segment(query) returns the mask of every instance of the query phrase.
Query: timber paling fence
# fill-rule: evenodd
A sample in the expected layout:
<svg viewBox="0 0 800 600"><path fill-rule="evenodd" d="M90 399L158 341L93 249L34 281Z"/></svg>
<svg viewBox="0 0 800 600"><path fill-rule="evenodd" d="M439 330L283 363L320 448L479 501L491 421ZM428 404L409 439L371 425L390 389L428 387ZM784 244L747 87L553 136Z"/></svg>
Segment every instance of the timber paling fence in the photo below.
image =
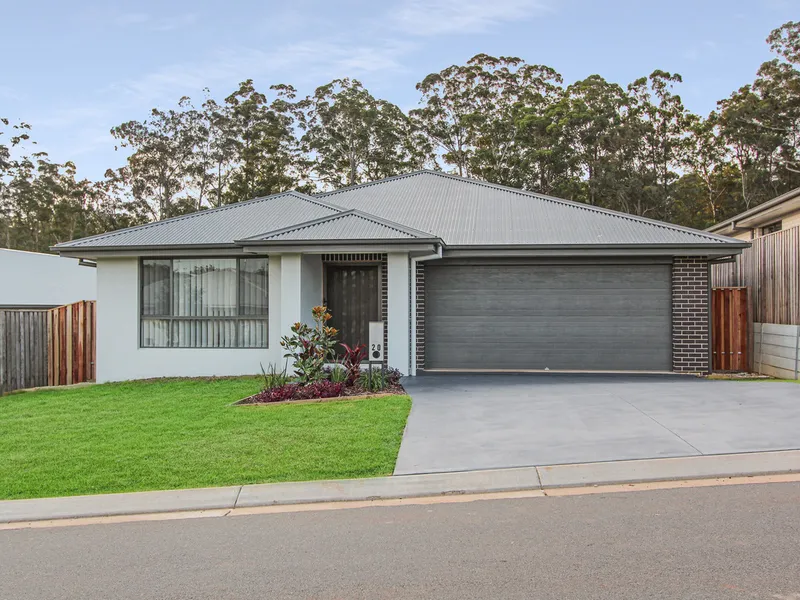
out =
<svg viewBox="0 0 800 600"><path fill-rule="evenodd" d="M96 346L95 341L96 319L96 303L92 301L83 301L47 310L0 310L0 393L27 388L70 384L95 380Z"/></svg>
<svg viewBox="0 0 800 600"><path fill-rule="evenodd" d="M753 322L786 325L800 325L800 225L754 239L751 247L744 250L741 255L736 257L735 262L712 265L712 287L748 287L750 291L750 304Z"/></svg>
<svg viewBox="0 0 800 600"><path fill-rule="evenodd" d="M0 394L19 389L48 385L48 358L47 349L48 331L48 310L0 310Z"/></svg>

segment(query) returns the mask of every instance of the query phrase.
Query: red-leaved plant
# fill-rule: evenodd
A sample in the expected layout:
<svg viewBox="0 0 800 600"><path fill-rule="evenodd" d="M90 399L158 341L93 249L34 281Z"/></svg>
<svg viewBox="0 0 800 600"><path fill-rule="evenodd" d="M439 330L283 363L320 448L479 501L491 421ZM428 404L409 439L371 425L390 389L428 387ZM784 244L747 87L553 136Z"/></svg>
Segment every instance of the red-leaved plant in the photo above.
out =
<svg viewBox="0 0 800 600"><path fill-rule="evenodd" d="M344 390L344 384L332 382L328 380L322 380L305 385L301 385L294 383L290 383L267 389L254 396L251 400L255 403L269 403L305 399L329 398L341 396Z"/></svg>
<svg viewBox="0 0 800 600"><path fill-rule="evenodd" d="M366 355L367 346L364 344L358 344L351 348L351 347L344 343L339 344L344 348L345 352L342 358L342 364L346 371L347 375L345 382L348 387L353 386L360 376L360 365Z"/></svg>

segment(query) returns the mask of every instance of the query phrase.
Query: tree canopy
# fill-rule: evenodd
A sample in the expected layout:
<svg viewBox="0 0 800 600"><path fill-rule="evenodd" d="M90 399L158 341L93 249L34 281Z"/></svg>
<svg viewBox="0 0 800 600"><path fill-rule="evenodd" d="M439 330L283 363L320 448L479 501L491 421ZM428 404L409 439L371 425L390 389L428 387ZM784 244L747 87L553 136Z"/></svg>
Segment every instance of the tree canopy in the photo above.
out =
<svg viewBox="0 0 800 600"><path fill-rule="evenodd" d="M775 57L761 65L751 81L718 102L717 109L704 116L690 113L680 98L681 75L658 70L624 85L608 81L598 74L567 84L556 70L517 58L480 55L426 76L417 84L419 106L407 112L387 100L374 97L357 79L337 78L300 99L292 85L276 84L263 93L248 79L220 102L207 89L201 105L184 96L172 108L154 108L146 118L122 123L110 131L112 139L129 154L122 168L109 169L101 181L79 179L74 162L56 163L35 145L35 132L28 123L0 119L0 246L40 251L62 241L292 189L309 192L337 189L426 167L702 229L800 185L800 23L790 21L771 32L766 41Z"/></svg>

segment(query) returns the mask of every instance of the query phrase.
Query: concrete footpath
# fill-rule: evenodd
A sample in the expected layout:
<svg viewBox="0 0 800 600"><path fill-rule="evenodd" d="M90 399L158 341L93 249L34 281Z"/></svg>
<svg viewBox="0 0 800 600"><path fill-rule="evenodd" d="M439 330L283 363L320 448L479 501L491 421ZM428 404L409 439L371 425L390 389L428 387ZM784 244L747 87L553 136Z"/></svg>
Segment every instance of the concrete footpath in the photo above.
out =
<svg viewBox="0 0 800 600"><path fill-rule="evenodd" d="M395 476L363 479L281 483L180 490L21 500L0 501L0 523L223 509L283 505L425 497L460 494L475 494L632 483L800 473L800 450L770 452L538 466L505 469Z"/></svg>

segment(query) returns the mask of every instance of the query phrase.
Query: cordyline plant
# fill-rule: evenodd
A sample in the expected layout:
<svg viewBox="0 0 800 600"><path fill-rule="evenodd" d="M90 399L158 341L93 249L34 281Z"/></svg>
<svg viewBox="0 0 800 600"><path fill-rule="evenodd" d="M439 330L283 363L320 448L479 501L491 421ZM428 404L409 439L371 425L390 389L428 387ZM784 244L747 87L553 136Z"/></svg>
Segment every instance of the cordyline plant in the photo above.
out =
<svg viewBox="0 0 800 600"><path fill-rule="evenodd" d="M360 373L360 367L362 362L366 356L366 345L361 344L351 347L344 343L339 344L344 348L344 352L342 364L346 372L346 384L351 387L359 379Z"/></svg>
<svg viewBox="0 0 800 600"><path fill-rule="evenodd" d="M325 306L317 306L312 309L314 325L310 326L300 322L294 324L291 329L291 335L284 336L280 342L285 351L284 357L292 359L297 381L300 385L306 385L320 381L326 377L323 366L333 357L338 331L326 324L332 317Z"/></svg>

